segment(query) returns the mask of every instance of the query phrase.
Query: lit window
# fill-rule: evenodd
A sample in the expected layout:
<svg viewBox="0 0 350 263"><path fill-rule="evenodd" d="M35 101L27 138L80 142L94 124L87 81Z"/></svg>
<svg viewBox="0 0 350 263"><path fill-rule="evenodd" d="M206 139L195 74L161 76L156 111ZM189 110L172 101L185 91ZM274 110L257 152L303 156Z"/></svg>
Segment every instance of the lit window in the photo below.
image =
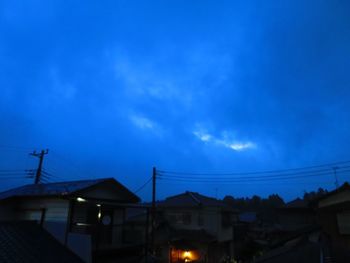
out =
<svg viewBox="0 0 350 263"><path fill-rule="evenodd" d="M86 199L79 197L78 198L77 196L76 201L81 202L86 202Z"/></svg>

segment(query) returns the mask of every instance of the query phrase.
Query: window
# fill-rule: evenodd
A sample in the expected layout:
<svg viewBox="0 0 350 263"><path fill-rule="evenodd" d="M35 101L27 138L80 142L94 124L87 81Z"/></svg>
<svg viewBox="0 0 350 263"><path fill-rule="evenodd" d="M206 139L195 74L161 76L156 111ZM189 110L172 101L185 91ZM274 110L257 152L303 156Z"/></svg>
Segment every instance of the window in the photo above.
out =
<svg viewBox="0 0 350 263"><path fill-rule="evenodd" d="M191 224L191 214L189 213L172 213L168 215L168 219L170 223L177 224L187 224L185 225Z"/></svg>
<svg viewBox="0 0 350 263"><path fill-rule="evenodd" d="M24 213L24 219L27 220L40 222L42 215L42 211L40 210L26 210Z"/></svg>

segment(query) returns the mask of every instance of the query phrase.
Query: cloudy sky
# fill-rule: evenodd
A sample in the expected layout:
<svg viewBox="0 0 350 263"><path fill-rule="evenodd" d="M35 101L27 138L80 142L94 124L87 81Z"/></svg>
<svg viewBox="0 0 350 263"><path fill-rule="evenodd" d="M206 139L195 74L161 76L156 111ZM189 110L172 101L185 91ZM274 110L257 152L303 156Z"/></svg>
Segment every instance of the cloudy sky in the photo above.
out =
<svg viewBox="0 0 350 263"><path fill-rule="evenodd" d="M235 1L135 1L131 0L105 1L17 1L3 0L0 5L0 169L35 169L38 160L28 155L30 151L49 148L51 152L45 158L44 167L52 176L51 180L114 177L132 190L136 190L151 177L153 165L162 170L202 173L224 173L258 171L293 168L349 160L350 108L350 2L345 0ZM227 184L222 182L198 183L158 180L158 198L188 190L219 197L229 194L236 196L266 195L276 192L289 199L320 186L330 189L335 187L330 166L330 174L321 178L303 178L298 180ZM32 180L15 178L1 181L1 189L24 184ZM151 198L150 183L138 193L145 201ZM349 180L350 174L339 174L339 182Z"/></svg>

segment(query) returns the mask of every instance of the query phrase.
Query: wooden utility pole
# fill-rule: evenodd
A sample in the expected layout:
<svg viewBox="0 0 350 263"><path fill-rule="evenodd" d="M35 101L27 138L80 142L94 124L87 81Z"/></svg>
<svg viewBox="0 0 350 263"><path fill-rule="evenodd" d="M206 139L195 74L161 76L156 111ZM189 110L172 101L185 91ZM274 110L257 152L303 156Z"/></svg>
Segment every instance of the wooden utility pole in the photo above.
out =
<svg viewBox="0 0 350 263"><path fill-rule="evenodd" d="M152 252L154 252L155 248L155 226L156 208L156 171L156 167L153 167L152 176L152 206L151 229L151 244Z"/></svg>
<svg viewBox="0 0 350 263"><path fill-rule="evenodd" d="M40 182L42 170L42 166L44 157L44 155L48 154L48 149L44 150L41 150L40 154L35 151L32 153L29 154L33 156L39 158L39 162L35 177L34 184L39 184Z"/></svg>

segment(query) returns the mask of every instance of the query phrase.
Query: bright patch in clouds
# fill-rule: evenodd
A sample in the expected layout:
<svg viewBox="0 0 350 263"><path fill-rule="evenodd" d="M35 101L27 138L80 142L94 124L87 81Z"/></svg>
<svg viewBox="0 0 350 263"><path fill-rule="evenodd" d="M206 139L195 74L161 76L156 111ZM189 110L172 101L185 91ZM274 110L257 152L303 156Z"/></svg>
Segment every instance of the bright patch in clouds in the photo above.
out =
<svg viewBox="0 0 350 263"><path fill-rule="evenodd" d="M148 118L135 115L131 115L130 118L131 122L136 126L141 129L153 129L155 128L155 124L149 119Z"/></svg>
<svg viewBox="0 0 350 263"><path fill-rule="evenodd" d="M202 132L203 131L194 131L193 134L202 141L207 142L211 140L212 138L212 136L210 134Z"/></svg>
<svg viewBox="0 0 350 263"><path fill-rule="evenodd" d="M235 142L237 143L232 143L227 145L227 147L228 147L236 151L242 151L246 149L253 148L255 148L255 144L254 144L250 142L241 143L239 142Z"/></svg>
<svg viewBox="0 0 350 263"><path fill-rule="evenodd" d="M197 130L192 133L197 137L197 138L204 142L210 142L214 144L223 146L227 148L229 148L235 151L242 151L250 149L256 148L256 145L250 141L244 142L233 140L228 139L227 133L226 131L222 134L224 134L223 138L217 138L210 134L201 130Z"/></svg>

